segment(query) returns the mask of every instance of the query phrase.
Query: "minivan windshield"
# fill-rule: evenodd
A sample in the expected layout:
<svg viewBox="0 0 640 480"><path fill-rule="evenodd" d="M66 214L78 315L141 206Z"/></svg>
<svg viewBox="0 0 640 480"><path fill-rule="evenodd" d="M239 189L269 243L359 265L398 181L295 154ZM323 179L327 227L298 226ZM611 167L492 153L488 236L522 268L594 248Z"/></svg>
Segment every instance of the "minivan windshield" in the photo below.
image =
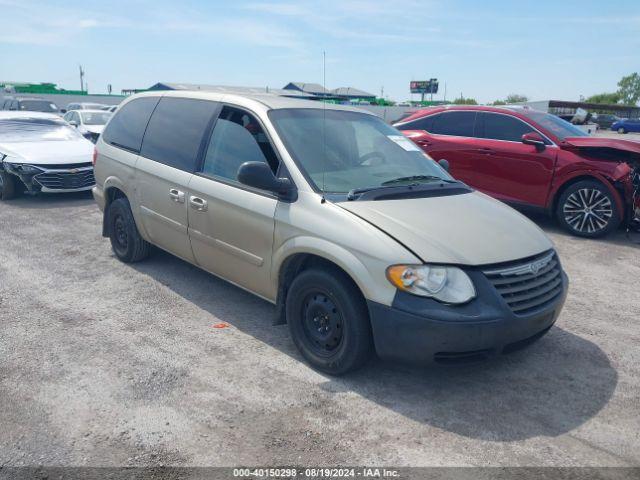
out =
<svg viewBox="0 0 640 480"><path fill-rule="evenodd" d="M520 112L557 137L562 141L569 137L575 137L590 136L586 132L574 125L554 115L534 110L529 110Z"/></svg>
<svg viewBox="0 0 640 480"><path fill-rule="evenodd" d="M368 114L348 111L313 109L282 109L269 111L269 116L290 154L316 189L328 193L346 193L353 190L394 185L451 181L451 177L439 166L399 131L383 122L380 118Z"/></svg>

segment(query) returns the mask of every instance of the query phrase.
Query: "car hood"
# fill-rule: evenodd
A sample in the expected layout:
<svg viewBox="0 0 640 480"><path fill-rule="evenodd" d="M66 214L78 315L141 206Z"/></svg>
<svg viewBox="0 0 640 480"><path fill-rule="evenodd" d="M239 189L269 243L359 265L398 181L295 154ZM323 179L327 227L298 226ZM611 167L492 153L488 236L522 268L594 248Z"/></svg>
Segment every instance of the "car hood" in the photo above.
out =
<svg viewBox="0 0 640 480"><path fill-rule="evenodd" d="M570 137L565 139L562 146L581 148L610 148L629 152L637 154L640 154L640 142L636 141L601 137Z"/></svg>
<svg viewBox="0 0 640 480"><path fill-rule="evenodd" d="M465 194L425 198L375 201L348 201L337 204L381 229L411 250L424 262L466 265L484 265L515 260L538 254L553 248L551 241L534 223L510 207L479 192Z"/></svg>
<svg viewBox="0 0 640 480"><path fill-rule="evenodd" d="M75 140L61 141L14 142L10 143L0 143L0 151L8 155L7 162L18 163L26 163L38 165L65 164L84 163L92 161L92 157L94 145L89 141L83 138L79 138Z"/></svg>

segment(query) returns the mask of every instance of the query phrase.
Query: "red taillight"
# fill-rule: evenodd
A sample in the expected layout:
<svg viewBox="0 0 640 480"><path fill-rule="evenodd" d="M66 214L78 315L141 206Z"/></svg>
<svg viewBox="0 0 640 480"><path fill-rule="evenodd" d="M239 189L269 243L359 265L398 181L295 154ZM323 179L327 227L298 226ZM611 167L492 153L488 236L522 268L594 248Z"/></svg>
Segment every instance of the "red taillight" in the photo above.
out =
<svg viewBox="0 0 640 480"><path fill-rule="evenodd" d="M92 163L95 168L98 152L96 147L94 147L93 155L92 159Z"/></svg>

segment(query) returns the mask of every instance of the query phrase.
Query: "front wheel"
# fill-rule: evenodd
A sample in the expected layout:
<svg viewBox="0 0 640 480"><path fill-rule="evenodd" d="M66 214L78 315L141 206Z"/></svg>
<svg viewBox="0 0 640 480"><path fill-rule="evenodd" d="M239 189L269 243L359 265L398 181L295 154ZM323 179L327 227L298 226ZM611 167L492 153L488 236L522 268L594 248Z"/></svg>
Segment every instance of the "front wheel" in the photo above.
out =
<svg viewBox="0 0 640 480"><path fill-rule="evenodd" d="M293 341L304 357L315 369L334 375L339 375L355 370L364 365L371 356L373 349L372 334L365 301L359 290L345 274L337 269L325 268L319 268L302 271L294 280L289 289L286 300L286 316Z"/></svg>
<svg viewBox="0 0 640 480"><path fill-rule="evenodd" d="M559 199L556 214L559 222L566 230L575 235L590 238L594 238L606 235L619 226L621 219L621 215L616 205L613 195L606 186L596 180L585 180L577 182L566 189Z"/></svg>
<svg viewBox="0 0 640 480"><path fill-rule="evenodd" d="M617 132L620 134L625 134L627 133L624 128L620 127L621 128L618 128Z"/></svg>

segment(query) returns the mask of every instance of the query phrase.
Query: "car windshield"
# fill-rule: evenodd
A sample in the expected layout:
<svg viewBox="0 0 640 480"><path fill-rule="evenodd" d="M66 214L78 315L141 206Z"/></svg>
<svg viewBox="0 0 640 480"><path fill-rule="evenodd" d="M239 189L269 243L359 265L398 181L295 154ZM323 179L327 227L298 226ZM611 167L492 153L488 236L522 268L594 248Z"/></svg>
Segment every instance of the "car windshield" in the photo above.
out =
<svg viewBox="0 0 640 480"><path fill-rule="evenodd" d="M527 111L522 113L557 137L561 140L564 140L569 137L575 137L590 136L586 132L574 125L554 115L537 111Z"/></svg>
<svg viewBox="0 0 640 480"><path fill-rule="evenodd" d="M269 111L269 115L288 150L316 189L328 193L346 193L356 189L394 185L436 182L442 180L452 181L446 172L400 132L373 115L348 111L313 109L282 109Z"/></svg>
<svg viewBox="0 0 640 480"><path fill-rule="evenodd" d="M42 100L21 100L19 103L19 109L25 111L37 111L41 112L54 113L58 112L58 107L53 103L48 101Z"/></svg>
<svg viewBox="0 0 640 480"><path fill-rule="evenodd" d="M18 118L0 119L0 143L15 143L24 142L74 140L82 137L75 129L68 126L62 119L36 118L23 117L25 118Z"/></svg>
<svg viewBox="0 0 640 480"><path fill-rule="evenodd" d="M82 118L83 124L88 125L105 125L111 116L111 112L81 112L80 114Z"/></svg>

